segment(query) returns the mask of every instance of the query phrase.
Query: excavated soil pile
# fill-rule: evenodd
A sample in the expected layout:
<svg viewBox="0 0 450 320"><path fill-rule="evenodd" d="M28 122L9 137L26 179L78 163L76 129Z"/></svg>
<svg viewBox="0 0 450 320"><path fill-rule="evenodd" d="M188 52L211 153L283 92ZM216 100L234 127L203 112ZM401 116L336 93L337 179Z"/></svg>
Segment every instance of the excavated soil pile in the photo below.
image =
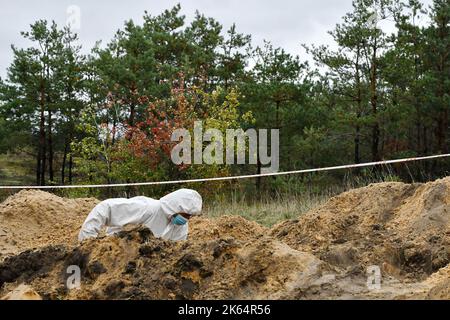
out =
<svg viewBox="0 0 450 320"><path fill-rule="evenodd" d="M269 233L269 229L262 226L255 222L253 222L239 216L224 216L213 220L201 217L194 217L189 223L189 238L198 241L203 241L212 240L227 236L232 237L238 240L247 241L257 238Z"/></svg>
<svg viewBox="0 0 450 320"><path fill-rule="evenodd" d="M189 241L175 243L155 238L147 228L139 226L128 226L116 236L92 239L77 245L76 234L86 214L96 203L95 199L67 200L41 192L28 192L33 201L25 201L27 192L19 193L0 205L1 228L7 227L7 234L19 237L13 249L22 252L6 257L0 265L0 296L5 298L30 296L46 299L358 299L365 298L388 299L450 299L450 293L450 228L450 177L425 184L382 183L351 191L330 199L326 204L294 220L282 222L270 230L238 216L226 216L215 219L199 218L191 219ZM382 281L380 289L367 287L367 266L380 266ZM69 290L67 284L73 273L73 266L79 266L81 274L81 288ZM53 207L56 212L49 215L54 219L38 220L34 216ZM37 235L47 234L49 238L39 241ZM7 236L0 238L0 244L5 245L4 238L11 239ZM17 215L23 218L11 218Z"/></svg>
<svg viewBox="0 0 450 320"><path fill-rule="evenodd" d="M309 252L334 265L346 268L359 268L361 271L370 265L378 265L387 273L398 278L423 279L449 264L450 250L450 178L447 178L424 184L383 183L370 185L366 187L349 191L333 198L320 207L302 216L297 220L283 222L273 228L271 234L277 239L286 243L295 249Z"/></svg>
<svg viewBox="0 0 450 320"><path fill-rule="evenodd" d="M23 190L8 198L4 202L0 203L0 261L7 255L15 254L27 249L40 247L51 244L75 244L77 240L77 233L88 212L99 202L95 198L79 199L68 199L59 197L50 193L37 190Z"/></svg>
<svg viewBox="0 0 450 320"><path fill-rule="evenodd" d="M0 285L2 285L2 294L12 291L18 284L25 283L35 290L45 299L232 299L243 299L247 298L264 299L270 298L277 299L301 297L304 291L319 285L321 281L331 270L327 265L309 253L299 252L280 242L264 237L247 242L243 242L231 237L221 237L211 240L189 241L182 243L176 243L155 238L146 227L139 227L128 231L123 231L116 236L89 240L77 247L51 246L35 251L28 251L6 259L0 267ZM70 274L66 272L71 265L79 266L81 271L81 289L68 291L66 283Z"/></svg>

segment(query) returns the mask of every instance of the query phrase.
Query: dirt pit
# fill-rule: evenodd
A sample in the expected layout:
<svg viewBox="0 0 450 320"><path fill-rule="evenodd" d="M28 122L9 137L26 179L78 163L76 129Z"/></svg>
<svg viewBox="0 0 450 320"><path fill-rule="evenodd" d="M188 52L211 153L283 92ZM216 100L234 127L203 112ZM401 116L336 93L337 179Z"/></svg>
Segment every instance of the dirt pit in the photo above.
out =
<svg viewBox="0 0 450 320"><path fill-rule="evenodd" d="M349 191L333 198L323 205L293 220L283 222L269 229L237 216L226 216L215 219L195 218L190 221L190 233L188 241L175 243L155 238L147 228L140 226L129 226L116 236L92 239L77 245L76 235L85 216L96 203L95 199L66 200L44 192L24 191L6 200L0 207L0 228L6 230L6 236L0 237L0 244L10 249L0 265L0 297L10 296L24 286L44 299L450 299L450 177L424 184L383 183ZM74 266L79 266L81 274L80 288L69 290L67 284L72 274L70 270ZM38 221L35 217L52 211L49 217ZM380 282L369 282L378 273ZM17 236L15 245L11 243L11 235Z"/></svg>

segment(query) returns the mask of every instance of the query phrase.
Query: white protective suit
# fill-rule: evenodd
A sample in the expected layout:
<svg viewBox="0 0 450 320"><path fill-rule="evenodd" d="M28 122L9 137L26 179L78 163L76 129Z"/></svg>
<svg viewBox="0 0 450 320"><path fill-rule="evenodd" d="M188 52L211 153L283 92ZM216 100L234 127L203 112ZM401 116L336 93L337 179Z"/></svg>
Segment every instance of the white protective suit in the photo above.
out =
<svg viewBox="0 0 450 320"><path fill-rule="evenodd" d="M153 233L156 237L160 237L167 240L186 240L188 233L188 223L181 225L176 225L171 222L171 217L178 213L186 213L192 215L197 215L201 213L202 207L202 199L199 193L194 190L188 189L180 189L157 200L148 197L140 196L128 199L124 198L119 198L109 199L101 202L91 211L83 224L78 237L79 241L92 237L97 237L102 227L107 226L106 234L111 235L120 231L122 227L128 224L141 224L147 226Z"/></svg>

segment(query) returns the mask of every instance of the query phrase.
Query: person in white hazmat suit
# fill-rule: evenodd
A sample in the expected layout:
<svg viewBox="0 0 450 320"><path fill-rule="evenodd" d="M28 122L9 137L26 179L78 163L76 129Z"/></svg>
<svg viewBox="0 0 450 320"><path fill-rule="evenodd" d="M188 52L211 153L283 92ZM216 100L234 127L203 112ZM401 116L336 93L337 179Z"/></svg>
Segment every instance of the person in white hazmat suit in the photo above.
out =
<svg viewBox="0 0 450 320"><path fill-rule="evenodd" d="M197 191L189 189L180 189L157 200L148 197L140 196L128 199L124 198L118 198L108 199L99 203L89 214L83 224L78 237L79 241L89 238L97 237L102 227L107 227L106 232L109 235L115 234L121 230L123 226L130 224L142 224L149 228L155 236L168 240L178 241L187 239L188 231L188 220L194 215L200 215L202 208L202 199L200 195Z"/></svg>

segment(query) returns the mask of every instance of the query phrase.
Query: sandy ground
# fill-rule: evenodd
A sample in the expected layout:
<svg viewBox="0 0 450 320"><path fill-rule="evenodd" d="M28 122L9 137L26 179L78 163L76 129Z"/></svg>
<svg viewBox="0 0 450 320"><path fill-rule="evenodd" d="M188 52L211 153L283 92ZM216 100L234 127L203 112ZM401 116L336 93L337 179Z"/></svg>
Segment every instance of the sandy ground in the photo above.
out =
<svg viewBox="0 0 450 320"><path fill-rule="evenodd" d="M294 220L285 221L269 229L237 216L226 216L215 219L195 218L190 221L190 235L188 241L175 243L156 239L146 227L130 226L117 236L99 238L76 244L76 235L85 216L96 203L95 199L65 199L40 191L21 191L0 204L0 252L3 260L0 264L0 296L18 298L31 296L46 299L450 299L450 177L425 184L381 183L349 191L333 198L323 205ZM69 290L66 285L68 276L67 268L72 265L80 266L81 273L81 288ZM380 270L380 287L367 285L370 270Z"/></svg>
<svg viewBox="0 0 450 320"><path fill-rule="evenodd" d="M81 225L89 212L99 201L93 198L79 199L66 199L47 192L32 190L23 190L6 199L4 202L0 203L0 260L6 256L12 254L16 254L26 249L36 248L52 244L64 244L75 245L77 242L77 234Z"/></svg>

